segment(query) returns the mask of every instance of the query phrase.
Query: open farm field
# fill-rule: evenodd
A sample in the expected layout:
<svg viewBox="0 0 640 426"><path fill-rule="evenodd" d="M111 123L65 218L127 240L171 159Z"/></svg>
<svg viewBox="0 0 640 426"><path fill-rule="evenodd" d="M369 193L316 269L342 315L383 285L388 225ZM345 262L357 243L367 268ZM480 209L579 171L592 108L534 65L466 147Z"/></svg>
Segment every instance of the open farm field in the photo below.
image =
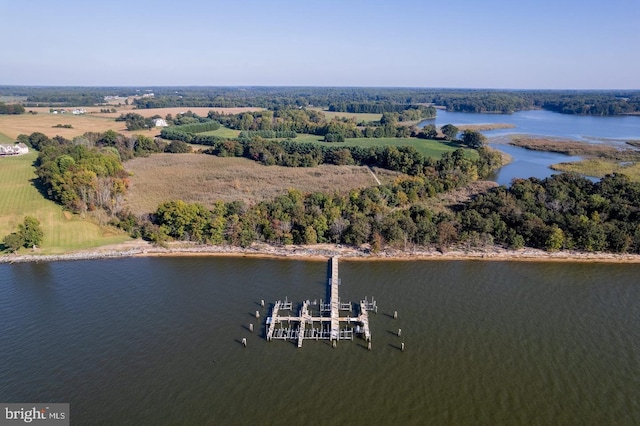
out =
<svg viewBox="0 0 640 426"><path fill-rule="evenodd" d="M248 203L252 203L286 193L289 188L296 188L304 193L317 191L334 192L337 188L341 191L372 186L377 184L367 167L355 166L337 166L323 165L311 168L291 168L276 166L264 166L256 162L242 158L226 158L200 154L155 154L145 158L136 158L125 163L126 169L132 174L130 190L126 198L126 204L135 215L155 211L158 205L165 201L179 199L188 202L198 202L210 207L217 200L229 201L242 200ZM398 174L394 172L376 169L377 176L383 183L392 181Z"/></svg>
<svg viewBox="0 0 640 426"><path fill-rule="evenodd" d="M133 133L127 131L124 122L117 122L112 118L96 115L50 114L47 109L47 113L12 115L4 115L0 116L0 131L10 137L15 138L20 134L30 134L34 132L40 132L50 137L59 135L69 139L81 135L86 132L103 132L107 130L113 130L120 133L127 134ZM143 131L137 131L134 133L155 134L156 130L152 130ZM64 125L68 124L74 128L60 128L52 127L60 124Z"/></svg>
<svg viewBox="0 0 640 426"><path fill-rule="evenodd" d="M336 117L355 118L356 122L360 122L379 121L383 114L364 113L360 113L338 112L328 111L321 108L311 108L309 109L322 112L328 120L330 120Z"/></svg>
<svg viewBox="0 0 640 426"><path fill-rule="evenodd" d="M60 206L45 198L31 182L35 177L34 161L38 154L33 152L26 155L0 158L0 216L0 239L14 231L27 215L35 217L40 221L44 234L44 241L38 252L45 254L54 254L123 242L129 239L127 235L110 227L102 227L63 210Z"/></svg>

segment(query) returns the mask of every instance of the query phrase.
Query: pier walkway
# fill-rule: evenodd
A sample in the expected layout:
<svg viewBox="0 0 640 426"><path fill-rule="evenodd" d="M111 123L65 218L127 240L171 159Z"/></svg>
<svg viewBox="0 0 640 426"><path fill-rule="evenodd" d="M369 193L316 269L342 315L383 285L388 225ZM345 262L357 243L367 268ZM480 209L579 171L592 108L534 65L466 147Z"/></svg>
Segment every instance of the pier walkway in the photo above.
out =
<svg viewBox="0 0 640 426"><path fill-rule="evenodd" d="M331 272L328 281L330 293L329 303L320 303L315 316L310 309L317 306L317 302L304 301L298 315L291 315L292 303L287 300L275 302L270 316L266 317L266 338L269 342L274 339L295 341L300 349L305 339L324 340L330 340L335 344L339 340L353 340L355 334L361 335L368 343L372 340L369 325L368 311L377 311L377 304L375 300L368 301L366 298L359 303L359 312L357 316L340 316L340 311L352 311L354 305L350 302L342 304L339 298L339 289L340 283L338 264L338 257L332 257L330 261ZM288 310L288 315L281 313ZM323 316L328 312L329 316Z"/></svg>

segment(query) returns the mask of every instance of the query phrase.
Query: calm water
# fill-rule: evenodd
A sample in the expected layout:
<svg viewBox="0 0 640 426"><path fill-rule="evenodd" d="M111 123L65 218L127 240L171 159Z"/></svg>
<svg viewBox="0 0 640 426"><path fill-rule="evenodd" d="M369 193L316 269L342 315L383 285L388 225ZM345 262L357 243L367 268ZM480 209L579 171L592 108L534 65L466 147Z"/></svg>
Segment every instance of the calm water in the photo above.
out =
<svg viewBox="0 0 640 426"><path fill-rule="evenodd" d="M325 297L326 262L230 258L144 258L136 259L0 265L0 401L34 401L71 402L72 424L139 425L182 424L490 424L640 424L640 265L418 261L410 262L340 262L342 300L374 295L381 309L372 316L373 350L368 352L363 341L341 342L335 350L325 342L306 341L302 349L283 341L266 342L253 314L260 309L263 319L268 310L259 306L260 298L267 302L286 297L295 301ZM248 323L256 323L256 334L248 332ZM249 340L247 349L239 343L244 336ZM398 349L401 341L407 345L404 353Z"/></svg>
<svg viewBox="0 0 640 426"><path fill-rule="evenodd" d="M500 185L509 185L514 178L535 177L542 179L550 176L559 172L549 168L553 165L563 162L570 162L579 161L580 157L566 155L552 152L527 150L523 148L505 144L490 144L494 148L511 155L512 161L494 172L488 179L496 182Z"/></svg>
<svg viewBox="0 0 640 426"><path fill-rule="evenodd" d="M512 134L529 134L572 139L621 139L640 140L640 116L614 116L610 117L592 116L584 116L556 113L543 110L522 111L511 114L490 114L449 112L438 109L436 119L424 121L419 125L434 123L438 126L451 123L456 125L504 123L516 125L515 128L482 132L489 137Z"/></svg>
<svg viewBox="0 0 640 426"><path fill-rule="evenodd" d="M419 125L423 126L432 123L441 126L448 123L457 125L505 123L514 125L517 127L481 132L491 139L513 134L526 134L597 142L605 140L609 143L624 145L624 140L640 140L640 116L618 116L608 117L561 114L542 110L522 111L511 114L492 114L449 112L438 109L436 120L424 120ZM490 178L501 185L509 185L512 179L534 177L542 179L558 172L551 170L551 165L563 162L579 161L580 157L573 157L556 153L534 151L502 144L492 144L493 147L511 155L513 161L499 170Z"/></svg>

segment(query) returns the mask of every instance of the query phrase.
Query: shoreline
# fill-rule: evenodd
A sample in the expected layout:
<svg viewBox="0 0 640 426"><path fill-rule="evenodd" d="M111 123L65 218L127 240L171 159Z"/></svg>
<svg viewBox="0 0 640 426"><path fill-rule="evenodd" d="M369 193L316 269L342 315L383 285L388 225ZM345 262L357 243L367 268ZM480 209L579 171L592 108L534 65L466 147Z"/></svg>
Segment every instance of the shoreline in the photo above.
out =
<svg viewBox="0 0 640 426"><path fill-rule="evenodd" d="M47 255L43 254L10 254L0 256L0 263L20 263L107 259L145 257L245 257L275 259L289 259L315 261L323 261L335 255L346 261L493 261L591 263L640 263L640 254L594 253L570 251L546 252L538 249L526 248L518 250L510 250L497 247L470 250L457 248L442 252L432 248L424 248L406 251L388 248L377 253L371 253L367 245L358 248L329 244L324 244L309 246L299 246L295 245L279 247L262 244L255 244L247 248L228 246L209 246L179 243L167 248L155 246L149 243L137 241L116 246L107 246L95 249L62 254Z"/></svg>

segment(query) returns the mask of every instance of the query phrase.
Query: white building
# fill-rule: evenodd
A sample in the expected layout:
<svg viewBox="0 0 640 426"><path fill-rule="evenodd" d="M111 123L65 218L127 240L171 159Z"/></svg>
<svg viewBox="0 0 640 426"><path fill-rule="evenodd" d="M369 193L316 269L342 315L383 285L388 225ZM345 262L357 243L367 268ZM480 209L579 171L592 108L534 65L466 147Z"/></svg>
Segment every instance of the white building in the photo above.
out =
<svg viewBox="0 0 640 426"><path fill-rule="evenodd" d="M154 120L154 125L157 127L167 127L168 125L165 119L159 118L158 118Z"/></svg>
<svg viewBox="0 0 640 426"><path fill-rule="evenodd" d="M14 155L18 155L25 154L29 152L29 148L25 144L21 143L17 143L14 145L0 145L0 156Z"/></svg>

